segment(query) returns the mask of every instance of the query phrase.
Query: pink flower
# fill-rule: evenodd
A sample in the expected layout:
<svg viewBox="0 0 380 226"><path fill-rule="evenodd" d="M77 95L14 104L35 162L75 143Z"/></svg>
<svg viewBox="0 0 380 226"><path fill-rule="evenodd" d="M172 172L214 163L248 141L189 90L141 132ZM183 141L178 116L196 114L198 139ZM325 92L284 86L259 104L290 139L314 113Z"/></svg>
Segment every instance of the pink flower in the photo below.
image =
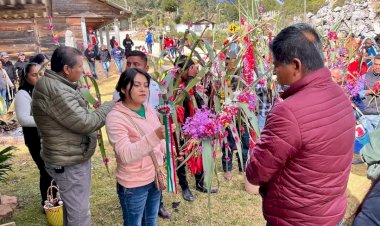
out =
<svg viewBox="0 0 380 226"><path fill-rule="evenodd" d="M53 40L53 41L56 45L59 41L59 38L58 37L54 37Z"/></svg>
<svg viewBox="0 0 380 226"><path fill-rule="evenodd" d="M49 23L47 28L50 30L53 30L54 27L53 24Z"/></svg>
<svg viewBox="0 0 380 226"><path fill-rule="evenodd" d="M242 103L247 103L250 111L254 111L256 106L256 97L253 93L249 92L242 92L237 98L238 101Z"/></svg>
<svg viewBox="0 0 380 226"><path fill-rule="evenodd" d="M97 136L97 138L101 138L102 136L102 134L98 133Z"/></svg>
<svg viewBox="0 0 380 226"><path fill-rule="evenodd" d="M245 21L244 17L241 17L240 22L241 25L245 25Z"/></svg>
<svg viewBox="0 0 380 226"><path fill-rule="evenodd" d="M178 72L180 68L178 66L174 68L169 71L174 74Z"/></svg>
<svg viewBox="0 0 380 226"><path fill-rule="evenodd" d="M197 84L196 87L196 91L199 92L203 92L203 86L201 84Z"/></svg>
<svg viewBox="0 0 380 226"><path fill-rule="evenodd" d="M183 83L182 82L179 86L180 89L184 90L185 88L185 84Z"/></svg>
<svg viewBox="0 0 380 226"><path fill-rule="evenodd" d="M224 158L228 161L230 161L230 157L228 156L227 156Z"/></svg>
<svg viewBox="0 0 380 226"><path fill-rule="evenodd" d="M107 158L106 157L103 161L103 163L107 166L109 163L109 159Z"/></svg>
<svg viewBox="0 0 380 226"><path fill-rule="evenodd" d="M247 27L248 31L249 32L250 32L255 28L253 26L249 24Z"/></svg>
<svg viewBox="0 0 380 226"><path fill-rule="evenodd" d="M217 158L217 154L216 151L213 151L212 156L215 160Z"/></svg>
<svg viewBox="0 0 380 226"><path fill-rule="evenodd" d="M265 12L263 11L265 10L263 5L260 5L259 8L259 12L261 13Z"/></svg>
<svg viewBox="0 0 380 226"><path fill-rule="evenodd" d="M163 79L160 83L160 86L166 86L167 84L168 83L164 80Z"/></svg>
<svg viewBox="0 0 380 226"><path fill-rule="evenodd" d="M222 52L220 52L219 57L220 60L223 61L226 59L226 55Z"/></svg>

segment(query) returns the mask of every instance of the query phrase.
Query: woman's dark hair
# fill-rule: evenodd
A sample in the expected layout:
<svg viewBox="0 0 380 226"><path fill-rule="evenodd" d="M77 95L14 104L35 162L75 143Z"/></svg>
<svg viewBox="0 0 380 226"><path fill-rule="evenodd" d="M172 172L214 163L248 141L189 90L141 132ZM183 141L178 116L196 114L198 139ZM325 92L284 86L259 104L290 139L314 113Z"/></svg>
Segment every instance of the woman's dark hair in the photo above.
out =
<svg viewBox="0 0 380 226"><path fill-rule="evenodd" d="M31 58L30 62L33 63L42 64L45 59L49 60L47 56L45 54L39 53L41 54L38 54Z"/></svg>
<svg viewBox="0 0 380 226"><path fill-rule="evenodd" d="M28 73L30 73L33 67L35 67L39 65L36 63L28 63L22 71L21 69L20 83L20 87L24 85L26 81Z"/></svg>
<svg viewBox="0 0 380 226"><path fill-rule="evenodd" d="M63 47L58 47L54 52L51 59L51 70L58 73L59 72L63 71L64 66L67 65L71 68L72 68L78 63L77 60L77 56L82 56L82 53L77 49L72 47L68 47L67 46Z"/></svg>
<svg viewBox="0 0 380 226"><path fill-rule="evenodd" d="M129 96L131 96L131 91L133 87L134 80L137 74L141 74L145 76L148 81L148 85L150 85L150 75L144 71L138 68L127 68L121 75L117 83L116 87L116 91L119 92L120 96L120 100L118 101L124 101L126 97L124 93L121 92L121 89L125 88L130 84L132 84L129 89L128 92Z"/></svg>

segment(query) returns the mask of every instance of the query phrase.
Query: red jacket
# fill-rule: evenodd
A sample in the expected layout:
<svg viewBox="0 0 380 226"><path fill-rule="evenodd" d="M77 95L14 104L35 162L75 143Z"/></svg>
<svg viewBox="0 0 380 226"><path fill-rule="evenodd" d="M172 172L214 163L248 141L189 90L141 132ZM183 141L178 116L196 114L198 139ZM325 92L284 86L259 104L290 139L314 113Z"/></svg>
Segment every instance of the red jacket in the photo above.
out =
<svg viewBox="0 0 380 226"><path fill-rule="evenodd" d="M343 219L347 203L345 191L347 186L353 153L355 134L355 120L350 101L339 86L332 81L328 68L323 68L311 73L289 87L282 95L284 101L276 104L268 115L265 127L257 144L251 154L251 159L246 170L247 179L252 183L260 185L260 191L263 197L263 211L265 219L273 226L281 225L292 226L302 225L329 226L334 226Z"/></svg>

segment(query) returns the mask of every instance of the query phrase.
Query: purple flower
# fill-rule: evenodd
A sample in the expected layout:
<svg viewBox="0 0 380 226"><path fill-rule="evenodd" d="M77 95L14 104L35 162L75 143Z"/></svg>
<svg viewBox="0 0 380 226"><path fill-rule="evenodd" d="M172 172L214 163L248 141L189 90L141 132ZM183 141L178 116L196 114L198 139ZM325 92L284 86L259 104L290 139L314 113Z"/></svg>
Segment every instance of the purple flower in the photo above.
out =
<svg viewBox="0 0 380 226"><path fill-rule="evenodd" d="M192 138L199 140L204 140L209 139L216 136L221 130L221 124L217 118L217 116L213 113L205 106L204 105L201 109L197 109L195 114L192 118L187 118L185 123L183 127L184 135L188 135Z"/></svg>

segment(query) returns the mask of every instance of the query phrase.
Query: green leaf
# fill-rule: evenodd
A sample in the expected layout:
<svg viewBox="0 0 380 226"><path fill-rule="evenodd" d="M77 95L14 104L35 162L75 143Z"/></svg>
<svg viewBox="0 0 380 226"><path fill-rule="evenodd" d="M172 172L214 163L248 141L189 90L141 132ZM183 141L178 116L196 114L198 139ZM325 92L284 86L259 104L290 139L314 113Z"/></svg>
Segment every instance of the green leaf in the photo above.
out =
<svg viewBox="0 0 380 226"><path fill-rule="evenodd" d="M254 112L253 112L248 109L248 105L245 103L238 103L238 104L243 111L247 117L249 121L253 127L258 138L260 137L260 130L258 125L258 121L256 116Z"/></svg>
<svg viewBox="0 0 380 226"><path fill-rule="evenodd" d="M17 147L13 146L8 146L10 147L7 147L1 151L0 152L0 182L4 180L8 172L12 170L11 163L8 161L14 156L12 152L13 150L17 150Z"/></svg>
<svg viewBox="0 0 380 226"><path fill-rule="evenodd" d="M207 50L209 57L210 60L213 61L214 61L215 57L215 53L214 50L210 44L207 40L204 40L204 44Z"/></svg>

